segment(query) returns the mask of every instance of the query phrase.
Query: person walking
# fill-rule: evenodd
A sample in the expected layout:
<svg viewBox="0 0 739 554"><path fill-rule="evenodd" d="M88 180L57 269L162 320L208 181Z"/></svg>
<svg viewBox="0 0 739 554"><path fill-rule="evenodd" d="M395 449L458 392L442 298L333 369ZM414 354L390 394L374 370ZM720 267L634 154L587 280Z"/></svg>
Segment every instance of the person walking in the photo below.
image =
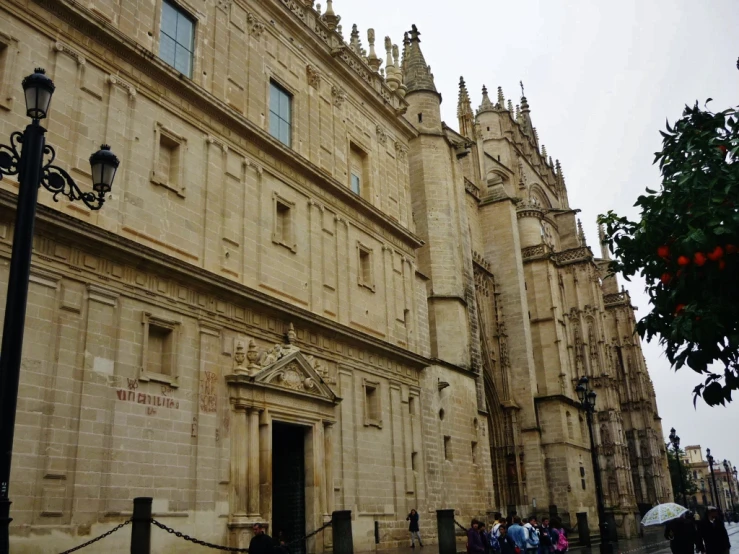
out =
<svg viewBox="0 0 739 554"><path fill-rule="evenodd" d="M700 543L695 523L692 518L692 512L688 512L680 517L667 523L665 531L665 536L670 542L670 546L672 554L693 554L696 549L700 550Z"/></svg>
<svg viewBox="0 0 739 554"><path fill-rule="evenodd" d="M272 538L268 535L265 532L264 526L258 522L253 525L253 536L249 545L249 554L272 554L275 544Z"/></svg>
<svg viewBox="0 0 739 554"><path fill-rule="evenodd" d="M512 525L508 528L507 532L508 536L512 539L516 546L520 549L521 553L525 553L527 548L527 543L526 532L524 528L521 524L521 518L517 516L514 516Z"/></svg>
<svg viewBox="0 0 739 554"><path fill-rule="evenodd" d="M411 548L415 548L415 540L417 539L420 547L422 548L423 546L420 535L419 520L419 515L415 509L411 509L411 510L406 519L409 523L409 530L411 537Z"/></svg>
<svg viewBox="0 0 739 554"><path fill-rule="evenodd" d="M716 507L709 506L706 517L702 519L698 525L699 545L699 550L706 554L728 554L731 546L726 528L723 522L718 516L718 511Z"/></svg>
<svg viewBox="0 0 739 554"><path fill-rule="evenodd" d="M485 550L479 528L479 523L477 519L472 519L471 526L467 531L467 550L469 554L485 554Z"/></svg>

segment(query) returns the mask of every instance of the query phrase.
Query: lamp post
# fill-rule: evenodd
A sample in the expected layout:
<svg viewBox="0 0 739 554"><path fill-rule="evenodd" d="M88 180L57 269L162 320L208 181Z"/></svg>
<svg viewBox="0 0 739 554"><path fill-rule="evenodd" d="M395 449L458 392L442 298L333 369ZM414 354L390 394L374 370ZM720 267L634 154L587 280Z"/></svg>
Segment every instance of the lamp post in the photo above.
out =
<svg viewBox="0 0 739 554"><path fill-rule="evenodd" d="M18 175L19 189L11 259L9 272L5 315L0 356L0 554L9 553L9 533L10 515L9 484L19 381L34 227L38 190L41 185L52 193L55 202L60 194L73 201L80 200L91 210L100 210L105 200L105 196L111 189L119 161L106 144L90 157L94 192L83 192L65 170L53 164L56 151L44 141L46 130L39 121L47 117L55 86L42 69L37 69L22 81L26 106L26 112L31 121L22 133L17 131L10 134L10 145L0 144L0 177Z"/></svg>
<svg viewBox="0 0 739 554"><path fill-rule="evenodd" d="M730 463L725 459L722 463L725 473L726 479L728 483L729 491L729 504L727 508L727 512L732 513L734 512L734 495L732 483L732 475Z"/></svg>
<svg viewBox="0 0 739 554"><path fill-rule="evenodd" d="M713 467L714 463L714 458L711 454L710 448L707 448L707 460L709 464L712 482L713 488L713 494L716 504L719 513L722 514L721 503L716 484L715 476Z"/></svg>
<svg viewBox="0 0 739 554"><path fill-rule="evenodd" d="M580 380L576 388L576 392L580 401L582 409L586 412L586 416L589 432L591 452L591 456L596 492L596 497L600 531L601 537L600 554L613 554L613 548L610 538L610 534L606 520L601 477L597 453L594 440L593 429L593 416L595 412L596 393L589 386L589 379L584 375Z"/></svg>
<svg viewBox="0 0 739 554"><path fill-rule="evenodd" d="M676 434L676 430L672 427L669 437L670 442L674 448L677 465L680 484L680 491L682 492L683 500L683 506L687 507L687 501L685 489L685 485L682 470L682 466L680 456L680 437Z"/></svg>

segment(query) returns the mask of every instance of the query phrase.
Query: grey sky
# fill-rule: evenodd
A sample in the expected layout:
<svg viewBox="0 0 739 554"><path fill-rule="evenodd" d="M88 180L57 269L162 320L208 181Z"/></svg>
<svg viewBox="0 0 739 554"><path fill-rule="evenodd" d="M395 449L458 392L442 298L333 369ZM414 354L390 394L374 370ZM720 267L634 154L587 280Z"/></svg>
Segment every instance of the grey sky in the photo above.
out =
<svg viewBox="0 0 739 554"><path fill-rule="evenodd" d="M396 44L402 44L402 33L415 23L421 32L422 48L443 98L442 116L449 125L457 129L456 108L459 76L464 75L476 108L483 83L492 91L502 85L506 97L517 103L520 96L519 80L523 80L541 143L547 146L548 153L562 162L572 206L580 209L589 243L596 250L595 216L612 208L622 215L637 216L632 204L647 186L656 188L660 175L651 160L662 145L658 130L679 117L685 104L712 97L714 110L737 104L739 36L736 32L737 2L730 0L624 0L609 2L602 0L471 0L454 2L449 0L334 0L347 40L353 23L358 23L365 49L367 45L366 29L376 29L378 56L384 57L383 39L388 34ZM739 397L727 408L709 408L701 402L693 409L691 391L701 378L688 369L673 373L657 342L643 346L655 387L665 432L676 426L683 445L696 444L711 448L717 459L729 458L739 466ZM625 283L643 317L648 305L642 282Z"/></svg>

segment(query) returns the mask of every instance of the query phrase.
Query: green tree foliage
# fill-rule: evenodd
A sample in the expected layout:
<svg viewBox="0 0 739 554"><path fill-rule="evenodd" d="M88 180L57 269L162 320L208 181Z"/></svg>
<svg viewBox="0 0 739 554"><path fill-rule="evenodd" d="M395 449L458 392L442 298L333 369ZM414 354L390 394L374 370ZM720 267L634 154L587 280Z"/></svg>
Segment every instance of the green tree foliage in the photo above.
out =
<svg viewBox="0 0 739 554"><path fill-rule="evenodd" d="M680 449L680 457L679 461L675 454L673 447L667 443L667 450L668 462L673 490L673 495L677 503L683 501L682 494L684 489L687 500L698 492L698 484L693 478L692 472L684 458L685 454L684 450ZM682 470L682 487L680 483L680 470ZM680 468L678 466L679 462Z"/></svg>
<svg viewBox="0 0 739 554"><path fill-rule="evenodd" d="M686 365L704 377L704 382L694 389L694 403L700 397L711 406L731 402L732 391L739 389L739 178L739 112L731 109L716 113L700 108L697 103L692 107L686 106L681 118L671 127L668 122L663 136L663 149L655 155L662 174L662 183L659 191L647 189L634 205L642 210L638 221L631 221L612 212L598 217L599 222L605 224L609 246L615 255L612 270L623 274L625 278L638 274L644 278L652 309L637 324L638 333L649 341L658 337L673 368L679 369Z"/></svg>

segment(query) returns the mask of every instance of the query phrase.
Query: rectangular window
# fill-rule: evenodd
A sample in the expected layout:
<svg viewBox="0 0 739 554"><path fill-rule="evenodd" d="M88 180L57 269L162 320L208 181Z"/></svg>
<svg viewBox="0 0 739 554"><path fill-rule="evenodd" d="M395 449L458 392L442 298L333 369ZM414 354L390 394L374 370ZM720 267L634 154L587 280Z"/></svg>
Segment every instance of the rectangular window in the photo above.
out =
<svg viewBox="0 0 739 554"><path fill-rule="evenodd" d="M369 159L365 150L353 142L350 142L349 170L350 174L349 186L353 193L368 200L369 189L368 191L369 177Z"/></svg>
<svg viewBox="0 0 739 554"><path fill-rule="evenodd" d="M478 443L474 441L471 444L472 465L477 465L478 461Z"/></svg>
<svg viewBox="0 0 739 554"><path fill-rule="evenodd" d="M194 32L195 24L193 20L188 14L171 2L164 0L162 8L159 55L161 59L181 73L192 78L193 53L194 49Z"/></svg>
<svg viewBox="0 0 739 554"><path fill-rule="evenodd" d="M145 311L142 318L143 330L143 347L141 368L139 379L143 381L155 381L168 384L176 387L178 383L177 360L177 339L179 326L178 322L165 320L155 317Z"/></svg>
<svg viewBox="0 0 739 554"><path fill-rule="evenodd" d="M409 397L408 403L409 409L409 413L410 415L414 415L415 401L416 400L412 397Z"/></svg>
<svg viewBox="0 0 739 554"><path fill-rule="evenodd" d="M365 425L381 427L382 425L382 416L380 390L380 386L379 382L373 382L365 380L364 382L365 410Z"/></svg>
<svg viewBox="0 0 739 554"><path fill-rule="evenodd" d="M358 242L358 266L357 270L358 274L358 285L368 288L374 292L375 288L374 285L373 262L372 250Z"/></svg>
<svg viewBox="0 0 739 554"><path fill-rule="evenodd" d="M353 172L351 175L351 188L352 192L358 195L361 195L361 177L357 175Z"/></svg>
<svg viewBox="0 0 739 554"><path fill-rule="evenodd" d="M284 144L289 147L291 146L291 113L292 95L271 80L270 85L270 117L269 121L270 127L270 134Z"/></svg>
<svg viewBox="0 0 739 554"><path fill-rule="evenodd" d="M418 453L416 452L412 452L411 455L411 468L414 472L418 470L417 464L418 462L417 457L418 459Z"/></svg>
<svg viewBox="0 0 739 554"><path fill-rule="evenodd" d="M447 462L452 460L451 444L451 437L449 436L444 436L444 458Z"/></svg>
<svg viewBox="0 0 739 554"><path fill-rule="evenodd" d="M154 158L154 165L151 175L151 180L154 184L162 186L183 197L185 196L185 177L183 165L185 158L183 151L186 147L186 138L157 122L155 129Z"/></svg>
<svg viewBox="0 0 739 554"><path fill-rule="evenodd" d="M293 211L294 203L288 201L282 198L275 193L273 197L274 207L274 214L272 239L274 243L284 246L294 252L296 251Z"/></svg>

